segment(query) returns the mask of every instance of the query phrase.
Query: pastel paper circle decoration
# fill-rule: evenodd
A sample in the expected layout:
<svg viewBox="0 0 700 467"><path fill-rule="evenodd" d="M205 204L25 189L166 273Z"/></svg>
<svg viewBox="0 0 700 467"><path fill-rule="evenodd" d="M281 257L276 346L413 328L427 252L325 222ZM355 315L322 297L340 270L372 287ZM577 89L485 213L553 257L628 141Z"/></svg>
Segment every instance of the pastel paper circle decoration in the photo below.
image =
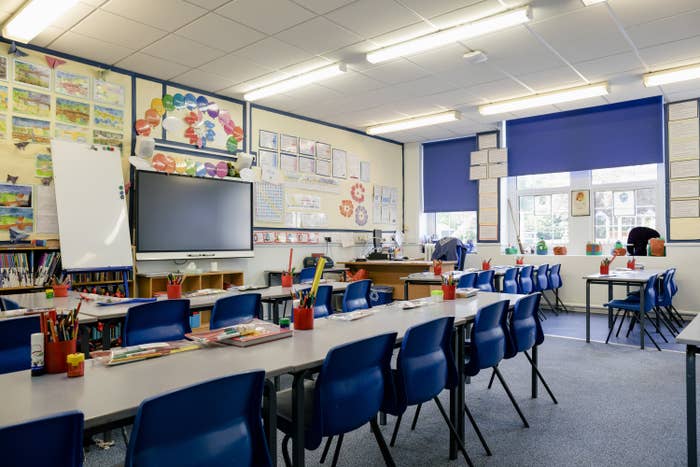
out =
<svg viewBox="0 0 700 467"><path fill-rule="evenodd" d="M207 141L212 142L214 141L216 134L213 130L210 129L206 131L205 137Z"/></svg>
<svg viewBox="0 0 700 467"><path fill-rule="evenodd" d="M150 108L154 110L158 113L159 116L162 116L165 112L165 108L163 102L161 98L153 98L151 102L151 106Z"/></svg>
<svg viewBox="0 0 700 467"><path fill-rule="evenodd" d="M230 114L225 110L220 110L218 117L219 121L223 126L226 122L230 122L232 120Z"/></svg>
<svg viewBox="0 0 700 467"><path fill-rule="evenodd" d="M219 105L214 102L210 102L207 108L207 112L209 116L209 117L214 118L214 119L218 117L220 111L218 106Z"/></svg>
<svg viewBox="0 0 700 467"><path fill-rule="evenodd" d="M226 147L227 151L231 153L235 153L237 150L238 145L238 141L233 136L229 136L226 142Z"/></svg>
<svg viewBox="0 0 700 467"><path fill-rule="evenodd" d="M135 131L136 131L138 135L147 136L149 136L151 132L151 125L144 119L138 119L135 123Z"/></svg>
<svg viewBox="0 0 700 467"><path fill-rule="evenodd" d="M151 163L153 168L158 171L165 171L167 163L166 161L166 157L163 153L158 153L153 156Z"/></svg>
<svg viewBox="0 0 700 467"><path fill-rule="evenodd" d="M222 178L228 175L228 165L225 161L221 161L217 163L216 168L216 176Z"/></svg>
<svg viewBox="0 0 700 467"><path fill-rule="evenodd" d="M188 175L192 176L196 175L196 169L195 162L191 159L186 159L185 162L186 167L185 172Z"/></svg>
<svg viewBox="0 0 700 467"><path fill-rule="evenodd" d="M183 109L185 106L185 99L183 95L179 93L176 93L173 97L173 104L175 109Z"/></svg>
<svg viewBox="0 0 700 467"><path fill-rule="evenodd" d="M185 173L187 168L187 164L184 160L180 159L176 159L175 171L179 174L183 174Z"/></svg>
<svg viewBox="0 0 700 467"><path fill-rule="evenodd" d="M167 131L176 132L180 130L183 126L182 121L176 117L172 116L167 116L162 122L163 128Z"/></svg>
<svg viewBox="0 0 700 467"><path fill-rule="evenodd" d="M195 96L190 93L187 93L184 98L185 107L189 110L191 111L197 108L197 104Z"/></svg>
<svg viewBox="0 0 700 467"><path fill-rule="evenodd" d="M206 112L208 108L209 103L207 99L203 96L199 96L198 98L197 96L196 102L198 109L203 112Z"/></svg>
<svg viewBox="0 0 700 467"><path fill-rule="evenodd" d="M234 139L235 137L237 141L240 142L243 140L243 129L240 127L236 126L233 131L233 132Z"/></svg>
<svg viewBox="0 0 700 467"><path fill-rule="evenodd" d="M153 109L149 109L144 113L146 122L152 126L153 127L155 127L159 125L161 119L159 114Z"/></svg>
<svg viewBox="0 0 700 467"><path fill-rule="evenodd" d="M162 102L165 109L168 112L175 110L174 101L174 97L168 94L165 94L162 98Z"/></svg>
<svg viewBox="0 0 700 467"><path fill-rule="evenodd" d="M205 164L205 168L208 176L215 176L217 171L216 168L216 167L213 163L209 162L206 162Z"/></svg>
<svg viewBox="0 0 700 467"><path fill-rule="evenodd" d="M196 176L202 177L206 175L206 169L204 164L198 161L195 165L195 170Z"/></svg>
<svg viewBox="0 0 700 467"><path fill-rule="evenodd" d="M165 156L165 172L169 173L173 173L175 171L176 167L176 162L174 158L170 156Z"/></svg>
<svg viewBox="0 0 700 467"><path fill-rule="evenodd" d="M215 124L212 122L208 120L204 122L205 127L208 129L213 129L215 128Z"/></svg>
<svg viewBox="0 0 700 467"><path fill-rule="evenodd" d="M231 121L227 122L223 125L224 132L228 135L232 135L235 128L235 124Z"/></svg>

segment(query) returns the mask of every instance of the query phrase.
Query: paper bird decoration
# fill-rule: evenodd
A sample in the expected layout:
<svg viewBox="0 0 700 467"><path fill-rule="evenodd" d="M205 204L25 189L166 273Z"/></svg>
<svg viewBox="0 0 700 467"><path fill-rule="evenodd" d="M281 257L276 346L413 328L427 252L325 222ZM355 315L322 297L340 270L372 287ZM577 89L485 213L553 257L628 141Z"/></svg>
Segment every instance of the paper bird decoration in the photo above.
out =
<svg viewBox="0 0 700 467"><path fill-rule="evenodd" d="M48 65L51 69L55 69L58 66L62 65L66 63L66 61L58 58L47 55L45 55L45 58Z"/></svg>
<svg viewBox="0 0 700 467"><path fill-rule="evenodd" d="M29 54L17 48L16 43L12 42L8 50L8 54L13 55L17 55L15 56L19 58L21 57L25 57Z"/></svg>

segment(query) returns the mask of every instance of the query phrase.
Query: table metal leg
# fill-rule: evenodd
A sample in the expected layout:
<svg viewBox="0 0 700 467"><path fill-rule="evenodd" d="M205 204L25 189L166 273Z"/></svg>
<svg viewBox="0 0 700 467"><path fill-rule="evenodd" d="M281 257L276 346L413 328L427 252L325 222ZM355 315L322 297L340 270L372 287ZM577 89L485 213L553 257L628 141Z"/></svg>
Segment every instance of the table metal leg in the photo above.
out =
<svg viewBox="0 0 700 467"><path fill-rule="evenodd" d="M304 414L304 383L306 371L303 371L294 375L292 387L292 431L293 449L292 462L295 467L303 467L305 463Z"/></svg>
<svg viewBox="0 0 700 467"><path fill-rule="evenodd" d="M84 355L86 359L90 357L89 347L90 327L89 325L79 325L80 343L80 350Z"/></svg>
<svg viewBox="0 0 700 467"><path fill-rule="evenodd" d="M589 279L586 282L586 342L589 343L590 341L590 284L591 286Z"/></svg>
<svg viewBox="0 0 700 467"><path fill-rule="evenodd" d="M265 380L263 407L263 417L266 437L272 463L272 467L276 467L277 463L277 412L276 387L274 383L268 379Z"/></svg>
<svg viewBox="0 0 700 467"><path fill-rule="evenodd" d="M279 314L280 301L278 300L274 300L272 304L273 315L272 319L273 323L277 324L279 323L280 313Z"/></svg>
<svg viewBox="0 0 700 467"><path fill-rule="evenodd" d="M695 356L698 351L698 347L691 345L687 345L686 352L686 393L687 415L687 445L688 467L697 467L697 430L696 407L696 381Z"/></svg>
<svg viewBox="0 0 700 467"><path fill-rule="evenodd" d="M608 306L608 326L609 330L612 327L613 319L612 307ZM608 303L612 301L613 299L613 286L612 282L608 282Z"/></svg>
<svg viewBox="0 0 700 467"><path fill-rule="evenodd" d="M538 347L536 344L532 349L532 354L531 377L531 398L538 398L538 382L537 378L536 367L538 364Z"/></svg>
<svg viewBox="0 0 700 467"><path fill-rule="evenodd" d="M453 347L454 354L457 367L457 381L455 387L450 390L450 420L454 426L457 434L463 441L465 436L465 424L464 413L465 391L464 364L464 344L466 336L465 330L465 326L459 326L455 329ZM459 446L458 441L453 433L450 434L449 458L453 460L457 458Z"/></svg>
<svg viewBox="0 0 700 467"><path fill-rule="evenodd" d="M640 286L640 314L639 318L640 326L640 346L643 351L645 347L645 298L644 288L645 284L641 283Z"/></svg>
<svg viewBox="0 0 700 467"><path fill-rule="evenodd" d="M409 281L407 280L405 281L404 282L404 300L408 300L409 298Z"/></svg>

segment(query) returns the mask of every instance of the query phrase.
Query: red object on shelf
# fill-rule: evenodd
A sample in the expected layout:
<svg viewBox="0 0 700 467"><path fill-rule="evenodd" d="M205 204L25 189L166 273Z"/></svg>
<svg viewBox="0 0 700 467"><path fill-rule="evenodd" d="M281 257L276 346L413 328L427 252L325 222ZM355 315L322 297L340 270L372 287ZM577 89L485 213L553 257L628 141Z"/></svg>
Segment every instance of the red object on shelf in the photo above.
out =
<svg viewBox="0 0 700 467"><path fill-rule="evenodd" d="M600 274L603 275L608 275L609 273L609 264L607 265L602 265L601 263L600 268Z"/></svg>
<svg viewBox="0 0 700 467"><path fill-rule="evenodd" d="M314 313L312 308L302 308L298 307L294 309L294 330L309 330L313 329L314 325Z"/></svg>
<svg viewBox="0 0 700 467"><path fill-rule="evenodd" d="M456 286L454 285L442 285L443 296L443 300L454 300L456 295Z"/></svg>
<svg viewBox="0 0 700 467"><path fill-rule="evenodd" d="M627 261L627 268L630 269L634 270L635 269L636 261L637 260L633 259Z"/></svg>
<svg viewBox="0 0 700 467"><path fill-rule="evenodd" d="M46 342L45 347L45 366L47 373L63 373L67 371L67 357L69 354L76 353L76 339L67 341L51 342Z"/></svg>
<svg viewBox="0 0 700 467"><path fill-rule="evenodd" d="M180 284L168 284L167 287L167 295L168 299L177 299L181 298L182 294L182 285Z"/></svg>
<svg viewBox="0 0 700 467"><path fill-rule="evenodd" d="M53 288L54 293L54 297L67 297L68 295L68 285L54 285Z"/></svg>
<svg viewBox="0 0 700 467"><path fill-rule="evenodd" d="M482 261L482 270L489 270L490 268L490 262L484 261Z"/></svg>
<svg viewBox="0 0 700 467"><path fill-rule="evenodd" d="M441 275L442 273L442 265L440 264L436 264L433 269L435 275Z"/></svg>
<svg viewBox="0 0 700 467"><path fill-rule="evenodd" d="M283 273L281 277L281 283L282 287L288 288L292 287L293 283L293 276L287 273Z"/></svg>

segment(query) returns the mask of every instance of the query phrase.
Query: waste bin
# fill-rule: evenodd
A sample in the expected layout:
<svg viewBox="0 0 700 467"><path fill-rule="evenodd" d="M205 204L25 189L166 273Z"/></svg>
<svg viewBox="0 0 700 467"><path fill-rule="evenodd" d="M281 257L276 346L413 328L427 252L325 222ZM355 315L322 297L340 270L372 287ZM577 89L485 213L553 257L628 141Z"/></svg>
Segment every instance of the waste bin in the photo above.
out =
<svg viewBox="0 0 700 467"><path fill-rule="evenodd" d="M372 286L370 293L370 302L371 306L375 306L387 304L393 302L393 294L394 288L389 286Z"/></svg>

